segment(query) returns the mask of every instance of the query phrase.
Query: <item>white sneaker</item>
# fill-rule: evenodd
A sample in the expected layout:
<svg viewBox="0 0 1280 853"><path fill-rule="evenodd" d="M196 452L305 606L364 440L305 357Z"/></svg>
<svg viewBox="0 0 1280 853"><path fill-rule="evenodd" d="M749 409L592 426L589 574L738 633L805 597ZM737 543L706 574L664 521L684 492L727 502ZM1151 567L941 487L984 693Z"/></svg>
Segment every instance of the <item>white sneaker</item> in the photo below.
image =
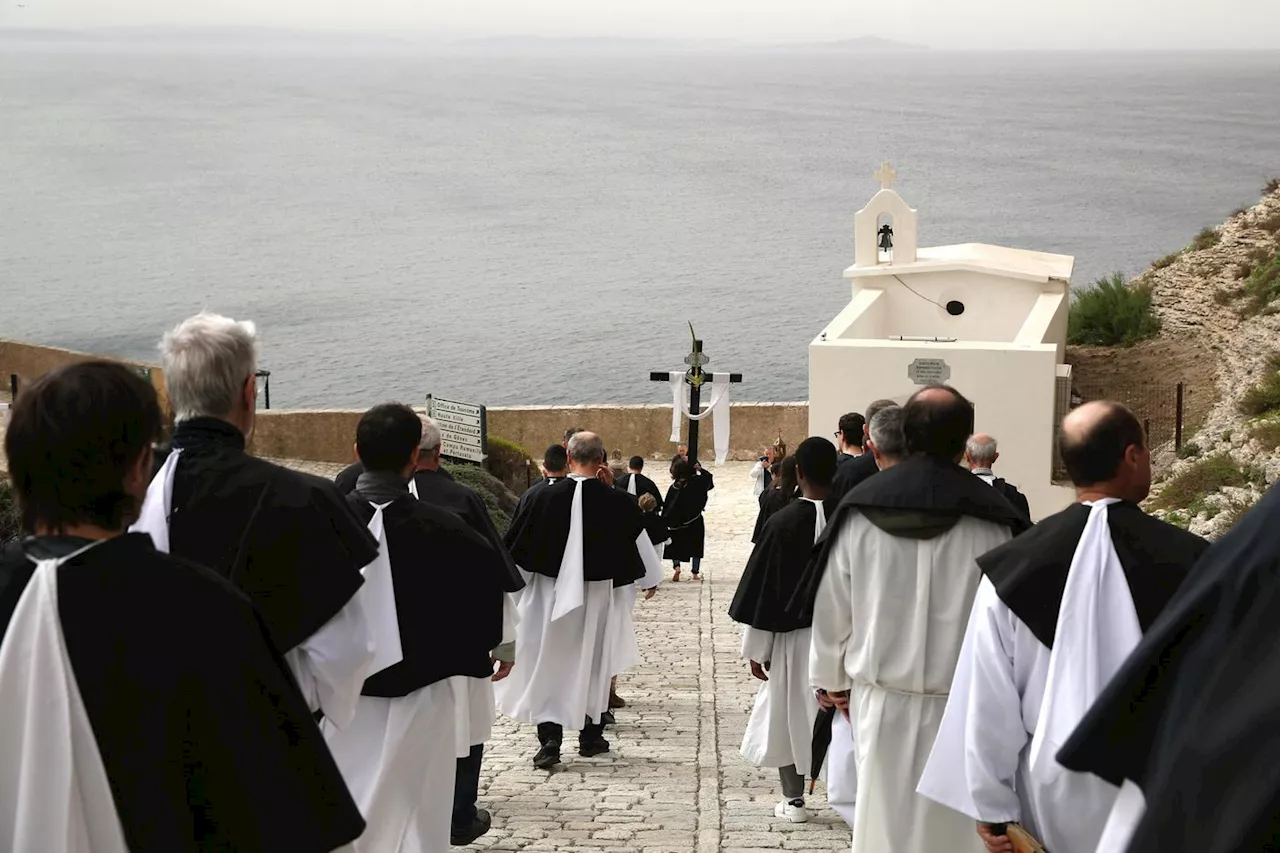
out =
<svg viewBox="0 0 1280 853"><path fill-rule="evenodd" d="M775 817L793 823L806 823L809 819L809 813L805 807L803 799L788 801L782 801L775 806Z"/></svg>

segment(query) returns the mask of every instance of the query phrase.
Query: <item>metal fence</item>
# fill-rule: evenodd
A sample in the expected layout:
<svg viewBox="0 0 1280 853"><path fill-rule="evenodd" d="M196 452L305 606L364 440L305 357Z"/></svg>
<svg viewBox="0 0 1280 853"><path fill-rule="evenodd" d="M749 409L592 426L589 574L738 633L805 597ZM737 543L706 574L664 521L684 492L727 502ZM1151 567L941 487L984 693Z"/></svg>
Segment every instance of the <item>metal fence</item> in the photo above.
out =
<svg viewBox="0 0 1280 853"><path fill-rule="evenodd" d="M1165 384L1142 384L1072 383L1069 392L1069 400L1063 400L1064 387L1058 388L1058 425L1068 411L1085 402L1096 400L1108 400L1122 403L1132 411L1143 424L1152 452L1168 451L1176 453L1182 449L1186 424L1186 406L1189 389L1183 382ZM1059 458L1055 440L1054 455L1055 479L1066 479L1066 473Z"/></svg>

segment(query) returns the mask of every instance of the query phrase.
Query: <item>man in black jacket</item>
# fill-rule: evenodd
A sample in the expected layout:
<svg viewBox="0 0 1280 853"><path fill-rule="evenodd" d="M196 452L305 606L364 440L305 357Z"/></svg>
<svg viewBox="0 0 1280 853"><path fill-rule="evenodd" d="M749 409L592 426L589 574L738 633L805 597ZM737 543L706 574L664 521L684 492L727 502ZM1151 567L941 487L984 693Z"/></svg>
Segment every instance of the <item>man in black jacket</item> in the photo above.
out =
<svg viewBox="0 0 1280 853"><path fill-rule="evenodd" d="M842 497L859 484L876 473L878 469L874 456L869 453L864 453L860 456L845 460L839 465L829 493L828 502L833 506L839 503ZM893 400L882 399L874 402L868 407L863 418L862 430L863 434L863 444L869 435L869 425L876 414L883 410L898 406ZM843 446L848 446L849 438L841 439ZM848 422L844 417L841 421L841 428Z"/></svg>
<svg viewBox="0 0 1280 853"><path fill-rule="evenodd" d="M1030 512L1028 500L1014 485L994 475L992 471L993 466L999 457L997 441L994 437L984 434L975 434L966 443L965 462L971 472L1000 492L1023 517L1030 520Z"/></svg>

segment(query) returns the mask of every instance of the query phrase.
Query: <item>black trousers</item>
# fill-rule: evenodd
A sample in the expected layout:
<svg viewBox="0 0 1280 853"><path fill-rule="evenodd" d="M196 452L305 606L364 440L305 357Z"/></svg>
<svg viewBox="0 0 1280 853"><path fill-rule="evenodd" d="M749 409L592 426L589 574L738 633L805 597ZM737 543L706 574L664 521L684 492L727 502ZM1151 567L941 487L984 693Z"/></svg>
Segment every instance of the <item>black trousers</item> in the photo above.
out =
<svg viewBox="0 0 1280 853"><path fill-rule="evenodd" d="M538 723L537 732L540 744L544 745L553 741L559 743L563 743L563 726L556 723ZM584 721L583 727L579 733L579 743L588 743L603 738L604 724L592 724L589 718Z"/></svg>
<svg viewBox="0 0 1280 853"><path fill-rule="evenodd" d="M478 793L484 745L479 744L472 746L468 756L457 759L452 824L453 832L460 833L470 829L477 815L476 803L478 799Z"/></svg>

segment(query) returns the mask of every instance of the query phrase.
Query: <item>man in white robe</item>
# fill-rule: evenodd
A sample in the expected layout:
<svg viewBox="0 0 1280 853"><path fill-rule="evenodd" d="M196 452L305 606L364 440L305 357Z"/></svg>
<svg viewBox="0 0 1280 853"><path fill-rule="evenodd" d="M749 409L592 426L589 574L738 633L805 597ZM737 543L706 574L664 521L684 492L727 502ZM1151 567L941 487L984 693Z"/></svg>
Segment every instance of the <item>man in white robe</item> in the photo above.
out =
<svg viewBox="0 0 1280 853"><path fill-rule="evenodd" d="M1019 823L1054 853L1092 853L1097 847L1118 789L1095 776L1066 771L1054 757L1091 703L1168 602L1208 543L1198 537L1143 513L1138 506L1151 488L1150 454L1140 421L1128 410L1116 403L1090 402L1065 417L1060 434L1060 454L1077 488L1077 503L1009 543L977 559L983 574L943 721L918 792L978 820L978 834L990 851L1013 851L1009 839L1000 834L1001 824Z"/></svg>
<svg viewBox="0 0 1280 853"><path fill-rule="evenodd" d="M564 728L579 728L579 755L590 758L610 750L600 717L607 711L612 676L627 670L638 657L632 612L636 582L651 598L663 571L648 539L640 511L632 498L596 478L605 462L603 442L594 433L578 432L568 440L569 478L538 490L512 521L506 541L528 584L519 594L516 641L519 659L510 676L495 687L499 710L513 719L537 724L540 747L534 758L535 767L549 768L560 762Z"/></svg>
<svg viewBox="0 0 1280 853"><path fill-rule="evenodd" d="M418 459L423 424L412 409L395 403L369 409L357 427L357 451L365 469L348 499L354 511L380 535L379 562L386 564L394 587L394 610L385 617L396 625L401 652L399 661L379 669L364 682L353 721L341 729L326 723L325 734L334 756L368 822L368 829L355 845L356 853L443 853L450 848L457 758L470 752L471 692L458 686L493 675L490 651L498 645L504 626L503 587L511 581L503 556L456 514L413 498L408 485Z"/></svg>
<svg viewBox="0 0 1280 853"><path fill-rule="evenodd" d="M853 853L928 853L967 849L962 840L969 827L965 818L914 793L941 719L979 575L974 559L1025 529L1026 523L1000 495L958 465L973 424L973 406L953 388L932 385L916 393L903 408L903 427L908 459L864 481L845 496L829 524L817 558L822 573L813 595L813 645L810 664L811 681L849 709L858 759L858 790L853 833ZM968 849L982 849L973 836Z"/></svg>
<svg viewBox="0 0 1280 853"><path fill-rule="evenodd" d="M749 661L752 675L762 681L744 735L741 753L752 765L778 769L783 798L774 809L774 817L793 823L808 822L809 814L804 801L804 777L820 769L813 766L813 736L818 704L807 678L812 628L784 612L808 561L815 542L825 526L826 515L823 503L836 469L836 453L829 440L812 437L799 445L795 454L798 481L802 494L769 519L753 552L729 609L729 616L742 624L742 659Z"/></svg>

